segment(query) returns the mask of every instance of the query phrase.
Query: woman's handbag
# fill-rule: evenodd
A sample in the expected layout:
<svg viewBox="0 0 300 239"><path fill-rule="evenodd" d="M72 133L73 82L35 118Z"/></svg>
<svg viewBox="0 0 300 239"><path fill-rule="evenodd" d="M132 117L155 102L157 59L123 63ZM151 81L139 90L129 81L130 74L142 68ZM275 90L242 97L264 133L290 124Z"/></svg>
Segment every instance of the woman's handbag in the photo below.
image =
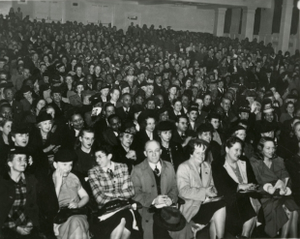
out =
<svg viewBox="0 0 300 239"><path fill-rule="evenodd" d="M87 207L77 208L72 209L65 207L62 208L61 207L54 218L54 223L56 224L60 224L65 222L69 219L68 218L74 215L87 215L88 213L88 209Z"/></svg>

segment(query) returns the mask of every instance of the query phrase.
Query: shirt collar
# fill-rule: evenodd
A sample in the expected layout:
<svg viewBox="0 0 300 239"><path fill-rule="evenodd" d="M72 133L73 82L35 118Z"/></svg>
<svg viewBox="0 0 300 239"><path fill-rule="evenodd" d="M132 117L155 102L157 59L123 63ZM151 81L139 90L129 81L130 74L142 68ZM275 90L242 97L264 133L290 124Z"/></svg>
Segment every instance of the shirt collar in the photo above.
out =
<svg viewBox="0 0 300 239"><path fill-rule="evenodd" d="M105 172L107 172L108 169L111 169L112 172L114 172L114 164L115 166L114 162L111 161L110 165L107 167L102 167L102 170Z"/></svg>
<svg viewBox="0 0 300 239"><path fill-rule="evenodd" d="M148 132L150 131L146 130L146 133L151 140L153 139L153 132Z"/></svg>
<svg viewBox="0 0 300 239"><path fill-rule="evenodd" d="M162 165L160 159L157 163L157 164L152 163L148 161L149 165L152 170L154 170L156 167L157 165L157 167L161 173Z"/></svg>

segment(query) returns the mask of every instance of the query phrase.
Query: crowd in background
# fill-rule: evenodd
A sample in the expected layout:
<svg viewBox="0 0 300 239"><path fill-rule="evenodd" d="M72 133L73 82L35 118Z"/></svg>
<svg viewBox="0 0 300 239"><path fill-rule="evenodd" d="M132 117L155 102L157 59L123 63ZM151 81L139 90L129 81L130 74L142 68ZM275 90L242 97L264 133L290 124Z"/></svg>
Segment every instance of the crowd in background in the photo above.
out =
<svg viewBox="0 0 300 239"><path fill-rule="evenodd" d="M144 238L175 238L181 235L166 234L162 229L157 236L153 235L153 217L143 210L154 202L166 200L168 206L177 201L178 195L186 201L181 211L191 228L201 224L213 224L210 234L212 238L222 238L226 232L243 237L255 236L255 225L262 224L264 237L287 236L297 237L298 214L300 203L300 107L299 103L300 83L300 52L275 52L271 44L266 45L262 42L218 37L211 34L174 30L162 27L130 25L126 32L116 27L72 22L65 23L30 20L28 16L23 19L22 12L11 9L7 16L0 15L0 208L0 238L35 238L56 236L60 238L88 238L105 232L113 238L129 238L132 233L131 213L119 215L100 227L89 225L85 216L74 221L53 226L55 214L68 200L70 208L80 208L93 201L100 208L112 201L122 198L133 198L144 207L136 217L141 216L139 228L144 231ZM144 199L148 185L142 180L144 167L152 167L159 162L158 173L153 179L157 189L153 195L149 193L151 201ZM257 185L270 196L278 189L282 199L249 195L241 197L235 194L240 190L253 190ZM115 167L112 173L119 179L120 193L110 195L112 185L109 171L102 171L111 165ZM166 188L160 184L164 170L178 184L172 185L165 193ZM210 207L202 207L205 195L210 197L225 196L222 200ZM22 168L13 163L16 155L27 155ZM190 179L197 161L200 166L200 179ZM204 171L212 176L206 186L202 185ZM196 215L190 212L188 206L191 199L195 210L201 213ZM240 205L247 209L244 214L237 209ZM197 191L206 188L203 197ZM203 214L210 215L208 219L200 218ZM103 156L108 163L102 164ZM161 194L170 195L162 199ZM11 194L15 200L8 199Z"/></svg>

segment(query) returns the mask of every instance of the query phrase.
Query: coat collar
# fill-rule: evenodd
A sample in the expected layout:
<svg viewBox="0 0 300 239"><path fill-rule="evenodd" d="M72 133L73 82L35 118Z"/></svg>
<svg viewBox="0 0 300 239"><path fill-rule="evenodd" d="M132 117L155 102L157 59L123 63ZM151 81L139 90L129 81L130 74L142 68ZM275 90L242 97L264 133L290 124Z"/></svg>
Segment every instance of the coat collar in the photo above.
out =
<svg viewBox="0 0 300 239"><path fill-rule="evenodd" d="M243 183L247 184L248 182L246 167L246 162L241 160L238 160L237 163L237 165L241 174L243 181ZM225 159L225 162L223 166L226 170L229 175L235 182L239 184L238 178L237 177L232 168L227 162Z"/></svg>
<svg viewBox="0 0 300 239"><path fill-rule="evenodd" d="M161 165L162 166L160 178L161 192L163 194L168 194L167 189L169 185L168 185L165 183L169 180L166 179L170 177L169 173L170 171L166 169L169 167L166 162L160 159ZM150 166L147 159L145 159L142 163L142 167L141 167L144 172L143 171L143 175L147 178L147 173L150 178L151 178L152 182L156 182L153 171Z"/></svg>
<svg viewBox="0 0 300 239"><path fill-rule="evenodd" d="M202 186L206 187L210 185L211 177L211 167L209 163L205 161L201 164L201 173L202 177L200 179L200 175L199 168L197 168L197 167L191 159L190 159L187 161L189 165L193 172L197 174L200 181L202 185Z"/></svg>

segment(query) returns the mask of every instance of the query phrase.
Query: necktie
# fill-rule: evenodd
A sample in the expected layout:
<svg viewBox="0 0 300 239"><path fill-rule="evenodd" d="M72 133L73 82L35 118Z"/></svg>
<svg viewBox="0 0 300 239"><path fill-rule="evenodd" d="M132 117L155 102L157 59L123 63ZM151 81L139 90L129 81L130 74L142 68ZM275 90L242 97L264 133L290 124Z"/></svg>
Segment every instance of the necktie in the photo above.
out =
<svg viewBox="0 0 300 239"><path fill-rule="evenodd" d="M202 180L202 168L200 166L200 173L199 174L201 182Z"/></svg>
<svg viewBox="0 0 300 239"><path fill-rule="evenodd" d="M182 140L185 140L186 136L187 135L183 134L181 136Z"/></svg>
<svg viewBox="0 0 300 239"><path fill-rule="evenodd" d="M156 164L154 171L154 173L158 176L159 176L159 172L160 174L158 167L157 169L157 165Z"/></svg>
<svg viewBox="0 0 300 239"><path fill-rule="evenodd" d="M111 169L109 168L108 167L107 172L110 176L112 179L114 176L114 175Z"/></svg>

